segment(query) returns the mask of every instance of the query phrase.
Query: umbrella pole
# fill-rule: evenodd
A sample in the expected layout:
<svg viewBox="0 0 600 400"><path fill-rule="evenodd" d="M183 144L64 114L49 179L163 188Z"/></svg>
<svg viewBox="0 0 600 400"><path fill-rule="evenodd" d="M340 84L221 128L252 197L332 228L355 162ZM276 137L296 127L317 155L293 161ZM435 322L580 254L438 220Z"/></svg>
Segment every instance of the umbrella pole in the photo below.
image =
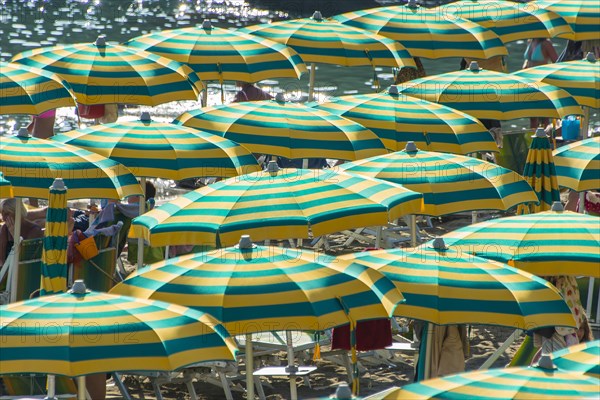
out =
<svg viewBox="0 0 600 400"><path fill-rule="evenodd" d="M376 248L381 248L381 244L382 234L383 227L382 226L378 226L376 230L376 234L375 245Z"/></svg>
<svg viewBox="0 0 600 400"><path fill-rule="evenodd" d="M286 331L286 335L288 362L288 372L290 373L289 377L290 381L290 400L297 400L297 393L296 378L295 373L297 370L297 366L296 368L295 363L293 345L292 336L290 330Z"/></svg>
<svg viewBox="0 0 600 400"><path fill-rule="evenodd" d="M410 214L412 215L409 215L410 226L411 242L411 247L413 247L413 248L417 246L417 232L416 217L414 214Z"/></svg>
<svg viewBox="0 0 600 400"><path fill-rule="evenodd" d="M430 378L431 374L430 375L431 361L431 348L433 336L433 326L431 323L427 323L426 341L424 361L424 366L423 379L426 380Z"/></svg>
<svg viewBox="0 0 600 400"><path fill-rule="evenodd" d="M476 211L472 211L472 224L473 224L477 223L478 217L478 212Z"/></svg>
<svg viewBox="0 0 600 400"><path fill-rule="evenodd" d="M19 197L15 197L15 219L14 224L13 243L13 257L11 281L10 299L11 303L16 301L17 297L18 276L19 264L20 237L21 233L22 205L22 199Z"/></svg>
<svg viewBox="0 0 600 400"><path fill-rule="evenodd" d="M169 248L170 246L168 245L166 246L165 247L165 252L164 256L165 260L168 260L169 258L169 253L170 249Z"/></svg>
<svg viewBox="0 0 600 400"><path fill-rule="evenodd" d="M50 399L54 399L55 397L56 392L55 381L55 375L49 374L47 376L47 398Z"/></svg>
<svg viewBox="0 0 600 400"><path fill-rule="evenodd" d="M581 191L580 193L579 191L579 200L578 209L579 213L585 214L585 191Z"/></svg>
<svg viewBox="0 0 600 400"><path fill-rule="evenodd" d="M207 106L208 92L208 87L206 86L202 93L201 106L201 107L205 107Z"/></svg>
<svg viewBox="0 0 600 400"><path fill-rule="evenodd" d="M254 370L253 363L253 354L252 337L252 333L247 333L245 342L246 346L246 372L247 400L254 400L254 389L253 368Z"/></svg>
<svg viewBox="0 0 600 400"><path fill-rule="evenodd" d="M78 376L77 378L76 376L77 388L77 400L86 400L86 383L85 376Z"/></svg>
<svg viewBox="0 0 600 400"><path fill-rule="evenodd" d="M311 63L311 67L309 79L309 85L308 102L313 101L314 97L314 87L315 81L316 65L315 63Z"/></svg>
<svg viewBox="0 0 600 400"><path fill-rule="evenodd" d="M145 192L146 180L145 176L140 178L140 183L142 190L142 195L139 200L139 216L145 213L145 200L146 194ZM144 239L141 237L138 238L137 261L137 270L143 267L144 243Z"/></svg>

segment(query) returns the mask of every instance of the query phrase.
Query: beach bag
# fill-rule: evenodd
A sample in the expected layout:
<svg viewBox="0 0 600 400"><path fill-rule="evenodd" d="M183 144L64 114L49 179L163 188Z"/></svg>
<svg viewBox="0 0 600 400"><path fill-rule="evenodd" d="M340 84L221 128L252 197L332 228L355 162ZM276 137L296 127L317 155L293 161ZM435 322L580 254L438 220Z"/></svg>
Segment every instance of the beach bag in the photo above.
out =
<svg viewBox="0 0 600 400"><path fill-rule="evenodd" d="M105 113L105 104L88 105L82 104L77 104L78 113L81 118L90 119L97 119L103 117Z"/></svg>
<svg viewBox="0 0 600 400"><path fill-rule="evenodd" d="M82 257L86 260L93 258L99 254L99 250L98 250L94 236L90 236L83 239L81 239L76 235L76 241L74 245L77 250Z"/></svg>

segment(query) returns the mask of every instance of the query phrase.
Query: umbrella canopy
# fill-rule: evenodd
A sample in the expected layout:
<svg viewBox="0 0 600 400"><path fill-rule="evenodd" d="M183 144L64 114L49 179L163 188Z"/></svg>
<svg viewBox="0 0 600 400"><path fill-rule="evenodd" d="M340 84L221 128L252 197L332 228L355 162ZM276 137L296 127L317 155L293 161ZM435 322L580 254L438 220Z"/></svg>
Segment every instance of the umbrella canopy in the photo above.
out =
<svg viewBox="0 0 600 400"><path fill-rule="evenodd" d="M46 217L46 223L43 241L43 247L41 269L41 277L40 296L61 293L67 291L67 270L68 226L67 188L62 179L56 178L49 190L49 199Z"/></svg>
<svg viewBox="0 0 600 400"><path fill-rule="evenodd" d="M574 38L574 33L566 20L557 13L527 4L503 0L462 0L434 8L444 15L453 15L467 19L491 30L498 35L504 43L535 38L551 38L555 37L568 38Z"/></svg>
<svg viewBox="0 0 600 400"><path fill-rule="evenodd" d="M498 151L498 147L487 128L480 122L469 115L442 105L406 96L398 96L397 86L391 86L387 92L336 97L315 107L349 119L354 121L373 131L382 141L389 151L397 151L403 149L408 141L414 141L421 149L459 154L464 154L482 151Z"/></svg>
<svg viewBox="0 0 600 400"><path fill-rule="evenodd" d="M597 250L600 246L600 217L565 211L551 211L495 219L460 228L446 234L443 237L447 245L483 257L507 263L518 268L540 276L563 275L582 275L600 278L600 254ZM559 203L555 209L563 210Z"/></svg>
<svg viewBox="0 0 600 400"><path fill-rule="evenodd" d="M562 16L570 25L575 34L571 39L575 41L598 40L598 26L600 23L600 9L596 0L537 0L530 3L531 7L539 7L556 13Z"/></svg>
<svg viewBox="0 0 600 400"><path fill-rule="evenodd" d="M321 170L289 169L278 171L276 161L271 161L266 171L230 178L190 192L133 220L132 233L134 237L142 237L155 246L185 244L202 244L210 246L224 246L234 244L242 234L249 234L256 240L298 238L309 238L309 229L315 237L345 229L376 225L383 225L403 215L416 213L421 209L422 196L399 185L330 169Z"/></svg>
<svg viewBox="0 0 600 400"><path fill-rule="evenodd" d="M570 188L576 191L593 190L600 189L600 137L594 137L563 146L553 151L552 154L556 170L556 174L559 186Z"/></svg>
<svg viewBox="0 0 600 400"><path fill-rule="evenodd" d="M520 118L537 117L562 118L568 115L579 114L583 113L576 100L565 91L554 86L510 74L480 69L476 62L471 62L470 68L464 70L456 71L409 81L399 87L399 91L406 95L442 104L465 112L477 118L504 120Z"/></svg>
<svg viewBox="0 0 600 400"><path fill-rule="evenodd" d="M193 69L202 80L234 80L248 82L256 82L264 79L275 78L298 78L307 71L304 63L295 51L285 46L270 40L247 34L239 31L213 27L209 21L205 20L202 26L163 31L149 34L135 38L125 43L128 47L144 50L184 63Z"/></svg>
<svg viewBox="0 0 600 400"><path fill-rule="evenodd" d="M455 57L459 54L464 57L485 59L496 56L508 55L507 50L500 39L494 32L466 19L454 16L448 18L440 17L439 12L417 5L412 1L407 5L381 7L341 14L333 18L347 25L368 30L395 40L403 44L413 56L435 59L449 57Z"/></svg>
<svg viewBox="0 0 600 400"><path fill-rule="evenodd" d="M11 183L5 179L2 172L0 172L0 198L9 198L14 197L14 193L13 192Z"/></svg>
<svg viewBox="0 0 600 400"><path fill-rule="evenodd" d="M70 84L79 104L136 104L152 106L176 100L197 100L203 84L190 68L170 59L125 46L106 43L104 36L100 36L95 43L51 46L25 51L14 56L12 62L40 68L55 73Z"/></svg>
<svg viewBox="0 0 600 400"><path fill-rule="evenodd" d="M0 366L0 374L27 373L38 373L77 376L103 372L138 370L136 371L171 371L197 362L217 360L234 360L236 349L234 342L220 322L208 314L177 305L86 290L82 281L76 281L73 289L66 293L43 297L0 306L0 337L2 341L2 362Z"/></svg>
<svg viewBox="0 0 600 400"><path fill-rule="evenodd" d="M600 87L597 82L600 82L600 63L592 53L588 53L583 60L579 60L548 64L525 69L518 71L512 74L532 80L547 83L563 89L576 99L580 105L596 108L600 108Z"/></svg>
<svg viewBox="0 0 600 400"><path fill-rule="evenodd" d="M54 108L74 106L75 102L67 83L54 74L42 70L13 63L0 62L0 97L3 101L0 105L0 114L24 114L37 115Z"/></svg>
<svg viewBox="0 0 600 400"><path fill-rule="evenodd" d="M506 210L518 204L537 201L537 197L523 177L512 171L492 163L466 156L418 150L414 143L409 142L405 150L343 164L339 168L348 172L379 179L398 184L417 192L423 193L423 208L420 213L430 215L442 215L465 211L493 209Z"/></svg>
<svg viewBox="0 0 600 400"><path fill-rule="evenodd" d="M94 153L65 144L31 137L25 128L21 128L16 136L3 136L0 142L0 170L10 181L13 187L14 195L18 197L30 197L47 199L49 195L48 189L52 184L55 178L62 178L65 184L69 188L68 199L87 198L92 197L96 198L119 199L143 193L134 175L123 165Z"/></svg>
<svg viewBox="0 0 600 400"><path fill-rule="evenodd" d="M594 340L596 341L586 342L575 345L553 352L551 356L554 364L562 371L570 373L581 373L596 378L600 378L600 340Z"/></svg>
<svg viewBox="0 0 600 400"><path fill-rule="evenodd" d="M277 100L256 101L209 107L183 113L173 122L222 136L241 144L254 153L270 154L291 159L314 158L328 158L346 160L354 160L386 153L386 149L381 141L373 132L353 121L306 105L284 101L279 96Z"/></svg>
<svg viewBox="0 0 600 400"><path fill-rule="evenodd" d="M406 298L406 303L398 305L394 315L431 322L438 325L459 324L478 324L511 326L523 329L530 329L547 326L563 326L576 327L575 321L568 306L556 288L543 279L500 263L444 247L443 240L437 240L436 247L422 246L415 250L396 249L348 254L340 257L375 269L393 281Z"/></svg>
<svg viewBox="0 0 600 400"><path fill-rule="evenodd" d="M166 179L180 180L188 178L213 176L220 177L230 177L261 170L254 156L242 146L225 138L195 129L168 123L162 123L151 120L149 113L142 113L140 120L106 124L69 132L52 137L53 141L70 144L104 156L125 165L138 177L156 177Z"/></svg>

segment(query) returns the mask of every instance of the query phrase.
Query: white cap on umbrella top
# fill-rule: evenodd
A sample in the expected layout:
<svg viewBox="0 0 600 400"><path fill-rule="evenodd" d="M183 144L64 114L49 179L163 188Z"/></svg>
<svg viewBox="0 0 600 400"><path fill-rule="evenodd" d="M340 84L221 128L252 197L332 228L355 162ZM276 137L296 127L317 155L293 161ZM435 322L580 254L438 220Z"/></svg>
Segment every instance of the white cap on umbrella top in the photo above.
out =
<svg viewBox="0 0 600 400"><path fill-rule="evenodd" d="M471 61L470 65L469 66L469 70L472 71L479 71L480 69L480 68L477 61Z"/></svg>
<svg viewBox="0 0 600 400"><path fill-rule="evenodd" d="M398 87L396 85L392 85L388 90L388 93L394 95L398 95L399 93Z"/></svg>
<svg viewBox="0 0 600 400"><path fill-rule="evenodd" d="M145 111L141 113L140 117L140 121L147 122L151 122L150 112Z"/></svg>
<svg viewBox="0 0 600 400"><path fill-rule="evenodd" d="M204 29L209 30L213 28L211 23L210 20L206 19L203 22L201 27Z"/></svg>
<svg viewBox="0 0 600 400"><path fill-rule="evenodd" d="M538 367L545 370L556 370L557 368L555 364L553 362L550 355L544 354L540 357L540 358L537 364L537 368Z"/></svg>
<svg viewBox="0 0 600 400"><path fill-rule="evenodd" d="M416 152L419 150L414 142L415 141L408 141L404 149L405 152Z"/></svg>
<svg viewBox="0 0 600 400"><path fill-rule="evenodd" d="M57 190L66 190L66 187L62 178L55 178L51 187L50 188L50 189Z"/></svg>
<svg viewBox="0 0 600 400"><path fill-rule="evenodd" d="M283 92L277 92L275 96L275 101L278 102L282 103L286 102L285 96Z"/></svg>
<svg viewBox="0 0 600 400"><path fill-rule="evenodd" d="M237 246L240 249L251 249L255 247L250 237L251 236L246 234L241 236Z"/></svg>
<svg viewBox="0 0 600 400"><path fill-rule="evenodd" d="M86 286L83 280L76 280L71 288L69 292L75 294L84 294L88 291L87 290Z"/></svg>
<svg viewBox="0 0 600 400"><path fill-rule="evenodd" d="M272 175L276 175L280 169L280 168L275 160L270 160L267 165L266 171Z"/></svg>
<svg viewBox="0 0 600 400"><path fill-rule="evenodd" d="M106 36L104 35L99 35L94 43L97 47L102 47L106 46Z"/></svg>
<svg viewBox="0 0 600 400"><path fill-rule="evenodd" d="M419 5L417 1L418 0L408 0L407 5L408 7L413 8L417 8Z"/></svg>
<svg viewBox="0 0 600 400"><path fill-rule="evenodd" d="M444 239L441 237L437 237L433 240L432 245L432 247L437 250L447 250L448 248L448 247L445 243Z"/></svg>
<svg viewBox="0 0 600 400"><path fill-rule="evenodd" d="M560 212L564 211L564 208L561 202L559 201L554 201L551 207L551 211L555 211Z"/></svg>
<svg viewBox="0 0 600 400"><path fill-rule="evenodd" d="M16 136L22 138L27 138L31 137L30 132L25 127L21 127L17 132Z"/></svg>
<svg viewBox="0 0 600 400"><path fill-rule="evenodd" d="M592 52L588 52L585 57L584 59L592 63L595 63L597 60L595 56Z"/></svg>
<svg viewBox="0 0 600 400"><path fill-rule="evenodd" d="M322 15L320 11L315 11L312 16L312 19L319 21L323 20L323 19Z"/></svg>
<svg viewBox="0 0 600 400"><path fill-rule="evenodd" d="M536 130L535 134L531 137L542 138L547 138L548 136L546 133L544 128L540 127L539 126Z"/></svg>
<svg viewBox="0 0 600 400"><path fill-rule="evenodd" d="M352 399L352 392L347 382L340 382L336 390L334 397L336 399L340 399L347 400Z"/></svg>

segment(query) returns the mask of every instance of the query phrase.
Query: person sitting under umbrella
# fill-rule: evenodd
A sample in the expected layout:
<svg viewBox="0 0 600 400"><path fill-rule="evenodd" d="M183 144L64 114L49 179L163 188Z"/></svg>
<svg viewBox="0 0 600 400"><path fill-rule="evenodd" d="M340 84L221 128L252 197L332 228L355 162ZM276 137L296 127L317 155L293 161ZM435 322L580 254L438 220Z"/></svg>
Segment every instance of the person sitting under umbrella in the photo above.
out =
<svg viewBox="0 0 600 400"><path fill-rule="evenodd" d="M252 101L269 100L273 99L273 96L261 89L257 87L253 84L248 82L237 81L236 86L240 87L240 89L235 96L233 101L234 103L241 102Z"/></svg>
<svg viewBox="0 0 600 400"><path fill-rule="evenodd" d="M4 223L0 229L0 264L4 263L6 260L14 243L14 238L13 238L15 223L15 219L17 203L15 198L9 198L3 200L0 204L0 213L4 222ZM21 208L21 231L20 236L24 239L29 239L42 238L44 234L41 227L28 219L28 213L26 208L22 203L18 203Z"/></svg>

